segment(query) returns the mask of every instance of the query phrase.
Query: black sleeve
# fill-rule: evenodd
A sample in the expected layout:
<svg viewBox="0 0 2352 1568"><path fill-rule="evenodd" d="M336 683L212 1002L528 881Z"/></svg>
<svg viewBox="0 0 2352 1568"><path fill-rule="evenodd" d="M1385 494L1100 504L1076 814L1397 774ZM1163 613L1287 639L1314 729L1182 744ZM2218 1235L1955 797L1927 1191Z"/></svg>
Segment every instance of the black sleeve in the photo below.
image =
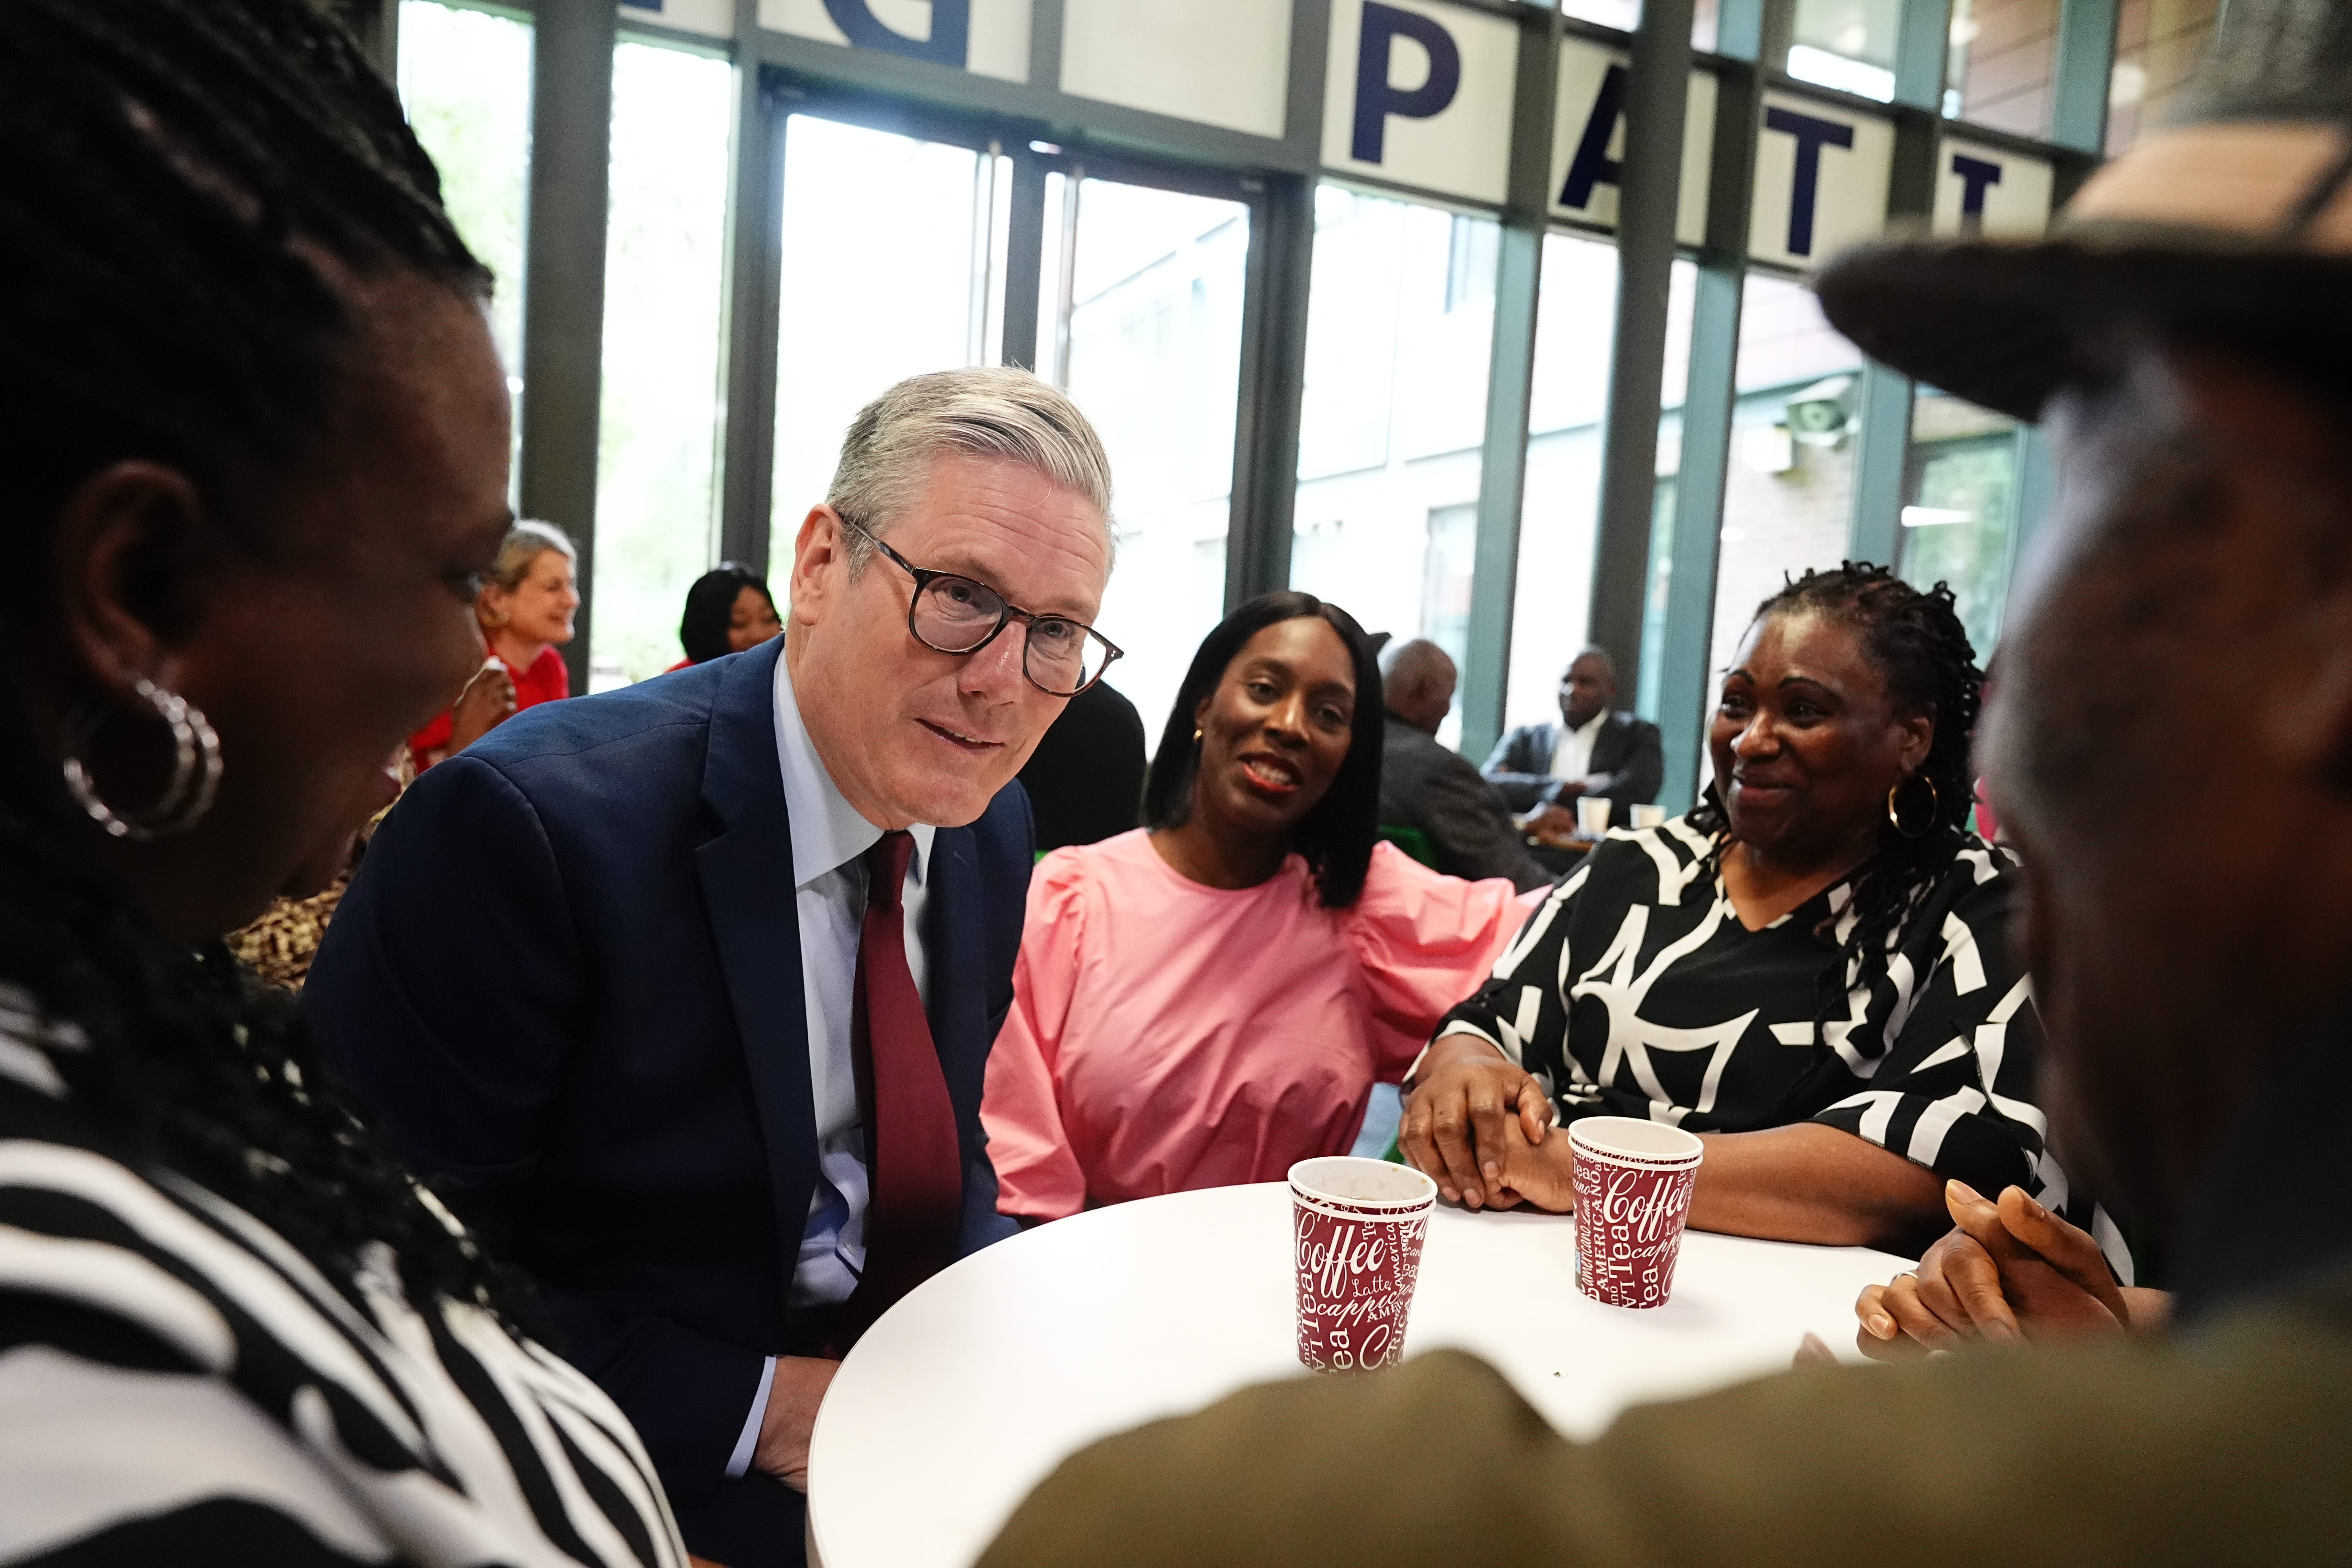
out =
<svg viewBox="0 0 2352 1568"><path fill-rule="evenodd" d="M1433 1038L1466 1033L1484 1040L1545 1083L1548 1093L1565 1081L1567 1013L1558 984L1575 902L1591 874L1589 860L1562 881L1523 927L1481 990L1444 1016Z"/></svg>
<svg viewBox="0 0 2352 1568"><path fill-rule="evenodd" d="M1523 726L1508 732L1495 747L1480 772L1513 811L1524 813L1555 798L1559 781L1547 773L1526 772L1528 760L1519 754L1526 749L1529 728Z"/></svg>
<svg viewBox="0 0 2352 1568"><path fill-rule="evenodd" d="M2029 978L2018 963L2007 931L2018 879L2011 873L1969 887L1937 913L1934 905L1915 920L1895 957L1908 989L1906 1012L1865 1088L1821 1111L1812 1120L1843 1129L1990 1196L2014 1184L2033 1191L2047 1120L2034 1102L2042 1032ZM1969 878L1965 858L1955 877Z"/></svg>
<svg viewBox="0 0 2352 1568"><path fill-rule="evenodd" d="M1434 766L1420 780L1411 803L1419 824L1437 847L1439 868L1453 876L1471 879L1508 878L1521 892L1543 886L1554 879L1528 850L1494 789L1464 760L1450 757L1451 765Z"/></svg>

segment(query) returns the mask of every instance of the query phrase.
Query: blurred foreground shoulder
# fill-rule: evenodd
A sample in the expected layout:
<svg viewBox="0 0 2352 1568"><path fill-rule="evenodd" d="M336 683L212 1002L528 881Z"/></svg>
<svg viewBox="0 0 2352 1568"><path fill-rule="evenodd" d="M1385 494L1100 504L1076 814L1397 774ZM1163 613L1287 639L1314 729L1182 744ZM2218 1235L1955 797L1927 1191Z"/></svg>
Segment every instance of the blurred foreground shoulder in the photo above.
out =
<svg viewBox="0 0 2352 1568"><path fill-rule="evenodd" d="M1631 1408L1596 1442L1574 1445L1557 1436L1494 1369L1458 1352L1422 1356L1392 1373L1252 1388L1193 1415L1116 1436L1067 1460L1026 1502L983 1560L984 1568L1047 1568L1096 1563L1409 1568L1883 1568L1894 1553L1909 1568L2204 1568L2218 1563L2340 1566L2352 1552L2352 1295L2341 1281L2300 1300L2270 1303L2183 1338L1980 1351L1911 1367L1825 1366L1771 1376L1696 1400Z"/></svg>
<svg viewBox="0 0 2352 1568"><path fill-rule="evenodd" d="M982 1560L981 1568L1057 1568L1117 1561L1134 1568L1153 1564L1534 1563L1535 1552L1514 1549L1512 1521L1566 1445L1489 1364L1459 1352L1438 1352L1372 1378L1286 1382L1244 1390L1194 1416L1156 1423L1097 1444L1066 1461L1026 1502Z"/></svg>

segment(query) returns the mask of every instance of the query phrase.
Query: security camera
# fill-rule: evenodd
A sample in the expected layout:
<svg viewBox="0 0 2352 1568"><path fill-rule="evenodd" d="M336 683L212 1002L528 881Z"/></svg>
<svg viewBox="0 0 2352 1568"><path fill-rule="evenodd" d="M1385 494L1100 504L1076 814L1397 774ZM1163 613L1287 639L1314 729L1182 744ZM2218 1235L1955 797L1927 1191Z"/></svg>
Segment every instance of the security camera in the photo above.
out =
<svg viewBox="0 0 2352 1568"><path fill-rule="evenodd" d="M1823 379L1791 395L1786 405L1786 425L1795 440L1809 446L1831 447L1840 445L1853 428L1856 404L1857 378L1850 374Z"/></svg>

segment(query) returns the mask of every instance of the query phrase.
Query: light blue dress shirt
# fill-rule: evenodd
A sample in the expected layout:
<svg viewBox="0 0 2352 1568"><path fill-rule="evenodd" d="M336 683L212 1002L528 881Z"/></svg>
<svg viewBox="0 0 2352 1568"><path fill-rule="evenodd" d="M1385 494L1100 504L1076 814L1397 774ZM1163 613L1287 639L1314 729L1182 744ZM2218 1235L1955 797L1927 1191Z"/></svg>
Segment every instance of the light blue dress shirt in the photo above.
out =
<svg viewBox="0 0 2352 1568"><path fill-rule="evenodd" d="M787 1301L793 1307L840 1302L854 1292L865 1262L864 1226L869 1190L850 1035L855 974L866 897L866 875L861 858L883 835L847 802L827 773L801 718L786 658L777 659L774 690L775 731L791 835L808 1047L820 1169ZM903 897L907 959L916 984L928 1002L926 957L919 931L935 826L918 824ZM750 1468L772 1382L776 1358L769 1358L726 1474L740 1479Z"/></svg>

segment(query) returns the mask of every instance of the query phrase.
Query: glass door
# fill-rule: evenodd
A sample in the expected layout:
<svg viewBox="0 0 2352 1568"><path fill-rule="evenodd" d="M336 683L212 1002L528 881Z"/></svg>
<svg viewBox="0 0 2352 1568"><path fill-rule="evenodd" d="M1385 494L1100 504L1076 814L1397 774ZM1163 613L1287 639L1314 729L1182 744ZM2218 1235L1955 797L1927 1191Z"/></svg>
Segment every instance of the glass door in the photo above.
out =
<svg viewBox="0 0 2352 1568"><path fill-rule="evenodd" d="M1155 748L1193 651L1223 616L1252 207L1245 200L1091 175L1081 165L1065 164L1047 174L1036 365L1073 397L1099 430L1112 464L1117 558L1098 624L1127 653L1106 678L1139 710L1150 748Z"/></svg>
<svg viewBox="0 0 2352 1568"><path fill-rule="evenodd" d="M1005 284L1005 246L1012 182L1010 162L988 142L970 146L923 139L806 113L793 113L786 124L771 553L773 575L787 571L793 540L808 510L824 498L848 424L864 405L907 375L999 362Z"/></svg>

